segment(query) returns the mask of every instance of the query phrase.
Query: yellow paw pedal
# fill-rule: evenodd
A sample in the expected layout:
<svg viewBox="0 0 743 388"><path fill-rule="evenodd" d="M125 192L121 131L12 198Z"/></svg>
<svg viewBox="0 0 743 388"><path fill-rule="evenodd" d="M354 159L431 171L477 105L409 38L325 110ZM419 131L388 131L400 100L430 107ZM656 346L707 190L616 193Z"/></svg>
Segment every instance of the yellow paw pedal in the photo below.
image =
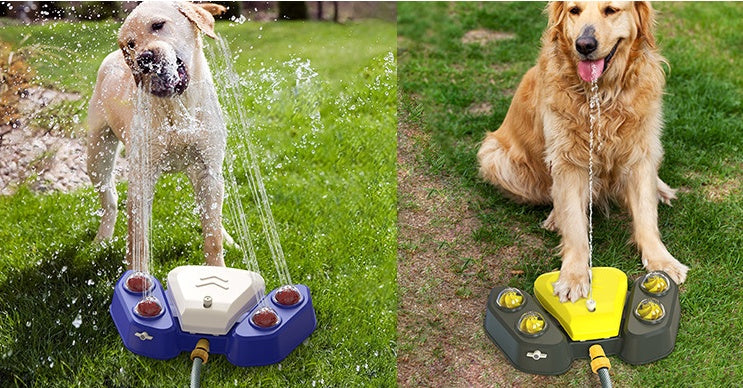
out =
<svg viewBox="0 0 743 388"><path fill-rule="evenodd" d="M552 272L540 275L534 283L534 295L544 309L557 320L570 338L575 341L580 341L615 337L619 334L622 318L623 309L626 298L628 284L626 275L620 270L610 267L594 267L593 272L593 298L596 302L595 311L591 312L586 308L585 297L574 303L569 302L560 303L559 298L553 294L553 283L557 281L559 276L559 271Z"/></svg>

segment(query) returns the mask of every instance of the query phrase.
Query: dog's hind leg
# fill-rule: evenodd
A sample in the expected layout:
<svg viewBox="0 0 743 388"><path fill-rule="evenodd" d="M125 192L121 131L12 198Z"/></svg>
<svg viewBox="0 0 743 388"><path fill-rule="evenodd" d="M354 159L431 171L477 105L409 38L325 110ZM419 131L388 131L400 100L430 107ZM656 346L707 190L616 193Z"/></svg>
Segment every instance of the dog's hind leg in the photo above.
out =
<svg viewBox="0 0 743 388"><path fill-rule="evenodd" d="M240 245L236 243L232 237L227 231L224 227L224 225L222 225L221 230L222 238L224 246L231 248L237 249L241 249Z"/></svg>
<svg viewBox="0 0 743 388"><path fill-rule="evenodd" d="M677 190L672 188L664 182L658 177L657 180L657 186L658 200L663 203L667 205L671 206L671 200L677 199L676 194Z"/></svg>
<svg viewBox="0 0 743 388"><path fill-rule="evenodd" d="M515 145L504 145L499 141L495 131L486 137L477 155L480 168L480 175L489 182L502 189L505 194L518 202L532 204L551 204L550 188L551 180L543 166L534 167L529 163L544 163L537 156L536 160L530 160L526 154Z"/></svg>
<svg viewBox="0 0 743 388"><path fill-rule="evenodd" d="M204 246L205 260L207 265L218 266L224 266L223 249L223 233L226 233L223 228L222 223L222 212L224 188L223 178L221 170L210 169L207 167L200 167L192 166L187 170L187 174L192 184L200 215L204 240Z"/></svg>
<svg viewBox="0 0 743 388"><path fill-rule="evenodd" d="M87 171L94 188L98 193L102 209L101 222L94 242L100 242L111 239L116 221L117 215L117 202L118 198L113 175L114 166L119 147L119 140L107 124L101 120L95 120L95 116L91 115L89 122L90 129L87 141Z"/></svg>
<svg viewBox="0 0 743 388"><path fill-rule="evenodd" d="M544 220L541 226L545 229L553 232L557 232L558 231L556 222L555 218L555 211L553 208L545 221Z"/></svg>

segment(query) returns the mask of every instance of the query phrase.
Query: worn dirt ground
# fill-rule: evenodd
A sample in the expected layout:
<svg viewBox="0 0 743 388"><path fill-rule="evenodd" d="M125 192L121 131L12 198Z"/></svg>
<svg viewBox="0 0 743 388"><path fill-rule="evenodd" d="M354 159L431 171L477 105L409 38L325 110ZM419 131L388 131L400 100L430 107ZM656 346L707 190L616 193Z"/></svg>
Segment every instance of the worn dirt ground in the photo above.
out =
<svg viewBox="0 0 743 388"><path fill-rule="evenodd" d="M493 286L507 282L518 255L517 247L503 247L494 252L487 251L488 247L475 241L471 235L481 225L476 212L471 207L477 200L471 192L462 188L456 180L445 176L431 174L419 152L428 141L427 135L407 119L404 109L399 109L398 119L398 384L404 387L425 386L436 387L473 387L549 385L546 377L529 375L516 371L490 341L482 328L487 295Z"/></svg>
<svg viewBox="0 0 743 388"><path fill-rule="evenodd" d="M43 128L33 125L34 119L39 113L64 101L79 101L80 95L65 93L41 87L29 88L28 96L20 101L18 108L22 116L19 127L1 126L0 131L3 135L0 142L0 195L11 195L24 183L32 190L38 192L60 191L69 192L90 185L86 165L86 142L83 123L78 121L79 128L62 128L55 130L48 128ZM125 158L119 157L116 162L115 173L118 181L124 178L126 167Z"/></svg>

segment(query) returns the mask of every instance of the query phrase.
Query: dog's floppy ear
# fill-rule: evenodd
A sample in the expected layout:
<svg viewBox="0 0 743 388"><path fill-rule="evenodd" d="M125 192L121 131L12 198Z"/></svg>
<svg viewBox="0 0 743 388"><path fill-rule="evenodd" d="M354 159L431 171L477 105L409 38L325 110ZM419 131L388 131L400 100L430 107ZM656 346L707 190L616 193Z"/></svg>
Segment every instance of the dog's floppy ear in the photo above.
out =
<svg viewBox="0 0 743 388"><path fill-rule="evenodd" d="M226 11L226 8L220 5L208 3L201 4L181 3L178 7L179 11L203 32L211 38L216 39L217 37L214 31L214 27L215 21L212 15L218 15Z"/></svg>
<svg viewBox="0 0 743 388"><path fill-rule="evenodd" d="M548 16L548 26L547 33L550 41L557 41L562 33L562 26L563 20L565 16L565 3L562 1L550 1L546 9L546 12Z"/></svg>
<svg viewBox="0 0 743 388"><path fill-rule="evenodd" d="M655 23L654 12L649 2L644 1L633 2L636 13L636 20L635 20L638 31L638 39L645 39L649 46L653 48L655 47L655 40L653 31Z"/></svg>
<svg viewBox="0 0 743 388"><path fill-rule="evenodd" d="M220 15L226 12L227 8L221 5L212 3L199 3L195 5L202 8L211 14L211 15L216 16Z"/></svg>

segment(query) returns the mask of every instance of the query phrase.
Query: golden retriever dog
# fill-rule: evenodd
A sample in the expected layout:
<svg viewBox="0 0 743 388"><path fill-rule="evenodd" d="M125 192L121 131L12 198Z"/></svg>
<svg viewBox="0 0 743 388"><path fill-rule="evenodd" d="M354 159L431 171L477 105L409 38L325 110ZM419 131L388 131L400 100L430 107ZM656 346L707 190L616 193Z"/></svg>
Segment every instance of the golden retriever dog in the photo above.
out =
<svg viewBox="0 0 743 388"><path fill-rule="evenodd" d="M588 218L589 195L605 207L612 198L628 208L633 221L633 239L641 252L643 265L648 271L663 270L678 284L685 280L688 269L670 254L661 240L657 222L657 207L659 200L669 204L676 192L657 177L663 153L660 138L662 127L662 97L665 81L662 65L665 61L658 51L654 37L654 12L648 2L613 2L553 2L548 5L548 27L542 37L542 45L537 64L527 72L519 85L503 123L498 130L487 134L478 153L481 176L501 189L516 201L529 204L552 204L554 208L542 226L560 232L562 264L558 280L554 285L554 293L563 302L589 296L589 255ZM593 153L593 192L589 192L590 92L592 80L597 83L600 103L600 119L594 132L595 142Z"/></svg>
<svg viewBox="0 0 743 388"><path fill-rule="evenodd" d="M117 212L117 195L112 176L120 142L124 143L129 155L127 214L128 218L127 262L130 269L143 270L147 268L149 257L147 233L151 211L154 184L163 172L184 171L193 185L203 231L206 264L223 266L223 238L229 243L231 239L222 226L223 179L222 170L226 141L226 129L209 68L203 52L201 33L215 39L213 14L220 14L225 8L217 5L176 2L145 1L132 11L118 32L118 50L108 55L100 66L88 113L88 174L99 195L102 206L102 220L95 240L100 242L112 238Z"/></svg>

